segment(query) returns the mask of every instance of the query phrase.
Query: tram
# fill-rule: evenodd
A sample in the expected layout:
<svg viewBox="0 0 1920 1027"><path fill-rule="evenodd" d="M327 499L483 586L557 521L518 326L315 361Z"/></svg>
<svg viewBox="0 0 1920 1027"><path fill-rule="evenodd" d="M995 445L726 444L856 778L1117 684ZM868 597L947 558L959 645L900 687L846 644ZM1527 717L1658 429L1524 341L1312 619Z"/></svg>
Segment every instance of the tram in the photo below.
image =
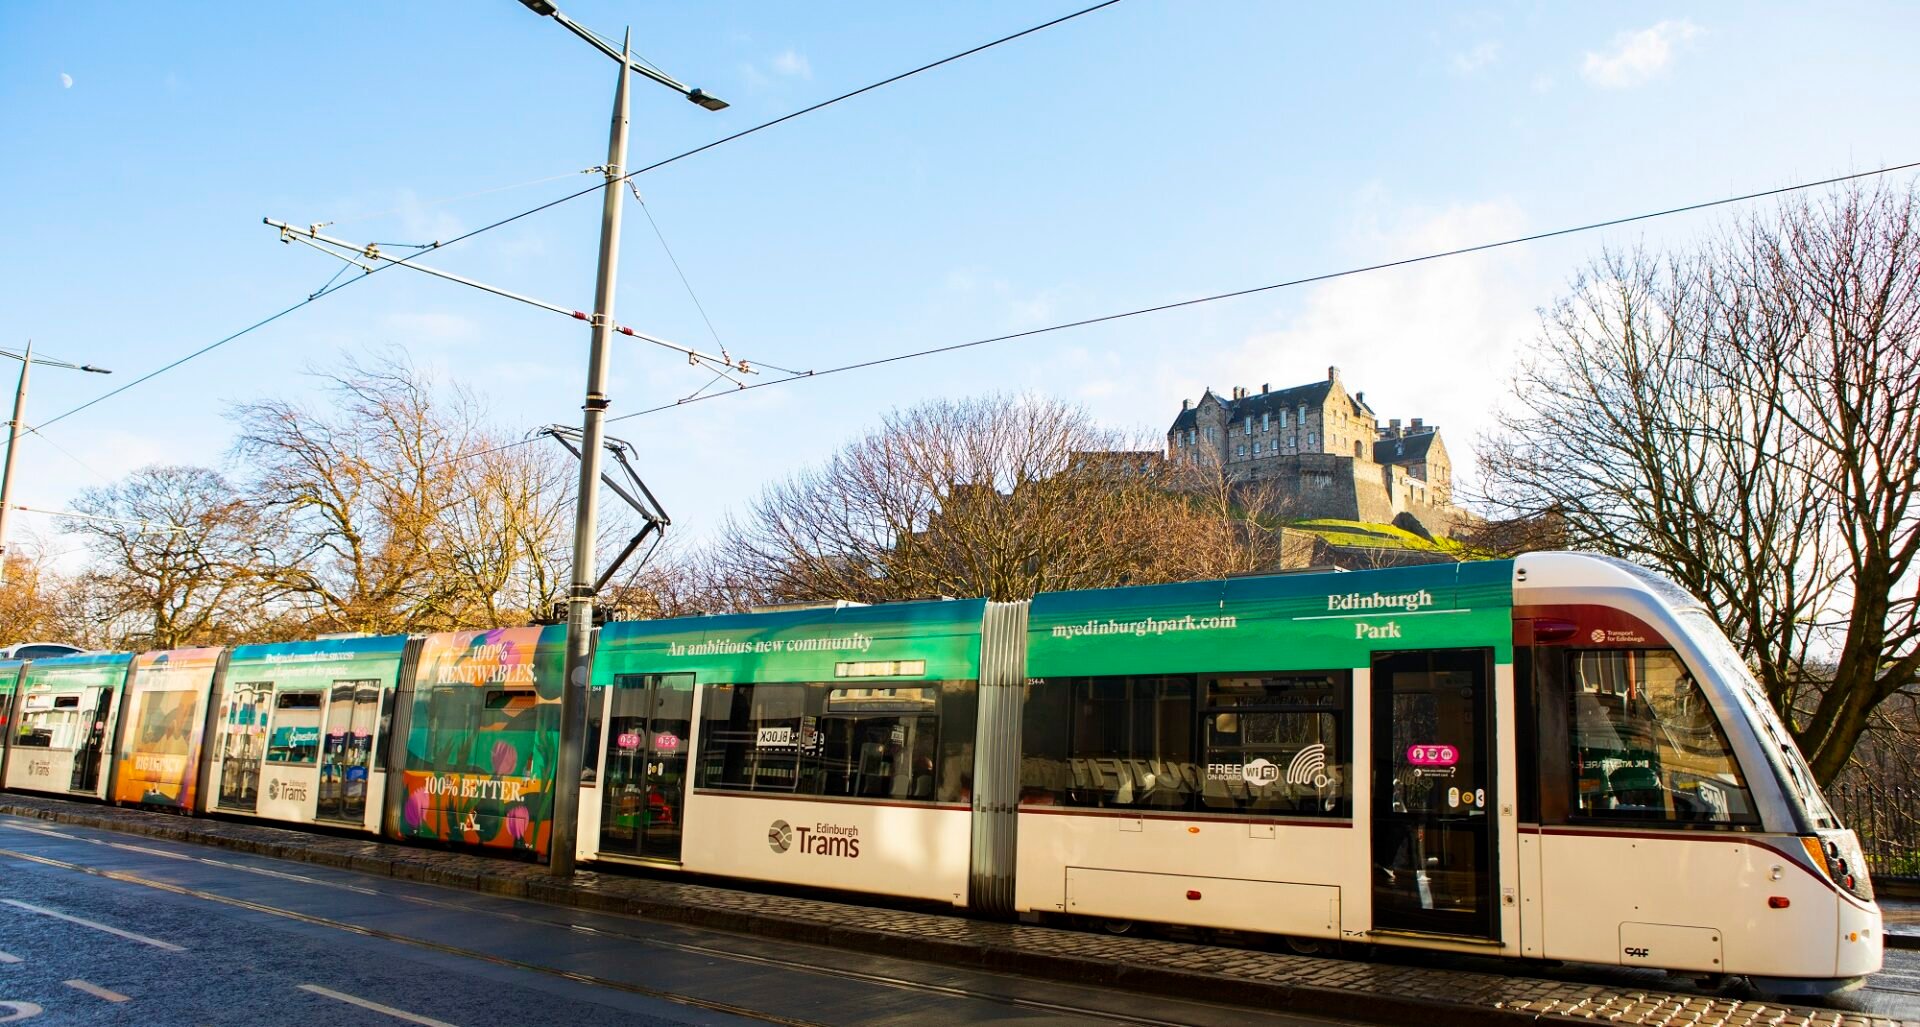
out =
<svg viewBox="0 0 1920 1027"><path fill-rule="evenodd" d="M819 607L605 625L595 640L576 842L578 859L937 901L995 916L1175 924L1283 936L1300 948L1362 943L1750 977L1773 993L1820 993L1852 986L1882 965L1881 921L1856 838L1837 821L1759 686L1697 599L1635 564L1589 555L1541 552L1511 560L1040 594L1030 602L947 601ZM12 789L339 828L541 858L549 853L565 636L558 626L37 660L0 673L15 695L0 781Z"/></svg>

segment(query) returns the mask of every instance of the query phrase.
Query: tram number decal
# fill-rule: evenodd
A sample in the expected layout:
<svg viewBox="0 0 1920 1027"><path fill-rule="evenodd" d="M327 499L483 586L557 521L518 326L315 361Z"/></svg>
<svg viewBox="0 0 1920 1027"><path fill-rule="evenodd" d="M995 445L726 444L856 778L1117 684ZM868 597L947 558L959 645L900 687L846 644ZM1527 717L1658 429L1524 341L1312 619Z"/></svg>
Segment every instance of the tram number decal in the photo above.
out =
<svg viewBox="0 0 1920 1027"><path fill-rule="evenodd" d="M1448 767L1455 766L1459 761L1459 752L1456 747L1444 744L1417 744L1409 747L1406 754L1409 763L1416 766L1427 766Z"/></svg>
<svg viewBox="0 0 1920 1027"><path fill-rule="evenodd" d="M1650 949L1642 947L1627 947L1623 950L1626 957L1642 959L1650 958Z"/></svg>

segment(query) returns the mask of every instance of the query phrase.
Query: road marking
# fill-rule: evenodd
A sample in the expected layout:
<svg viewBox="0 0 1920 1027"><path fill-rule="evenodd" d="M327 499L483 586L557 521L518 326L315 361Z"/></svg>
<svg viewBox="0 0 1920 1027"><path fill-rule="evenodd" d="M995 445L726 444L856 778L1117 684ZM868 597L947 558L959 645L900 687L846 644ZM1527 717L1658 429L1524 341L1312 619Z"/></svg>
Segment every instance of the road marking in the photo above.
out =
<svg viewBox="0 0 1920 1027"><path fill-rule="evenodd" d="M0 964L13 964L22 962L22 958L5 952L0 951Z"/></svg>
<svg viewBox="0 0 1920 1027"><path fill-rule="evenodd" d="M41 915L47 916L83 926L168 951L185 951L183 946L131 932L93 921L68 915L60 912L13 899L5 899L0 901L13 906Z"/></svg>
<svg viewBox="0 0 1920 1027"><path fill-rule="evenodd" d="M181 861L195 861L195 857L137 845L113 842L108 842L107 846L127 851L143 853Z"/></svg>
<svg viewBox="0 0 1920 1027"><path fill-rule="evenodd" d="M68 986L109 1002L120 1003L131 1001L129 997L81 979L71 979L62 982Z"/></svg>
<svg viewBox="0 0 1920 1027"><path fill-rule="evenodd" d="M427 1027L455 1027L447 1022L415 1014L313 984L299 984L297 988L316 994Z"/></svg>
<svg viewBox="0 0 1920 1027"><path fill-rule="evenodd" d="M79 841L84 840L76 836L46 829L8 822L0 825L9 829L48 836L65 840Z"/></svg>
<svg viewBox="0 0 1920 1027"><path fill-rule="evenodd" d="M0 1023L16 1022L32 1018L41 1015L44 1011L43 1007L30 1002L18 1001L0 1001L0 1008L8 1011L6 1016L0 1016Z"/></svg>

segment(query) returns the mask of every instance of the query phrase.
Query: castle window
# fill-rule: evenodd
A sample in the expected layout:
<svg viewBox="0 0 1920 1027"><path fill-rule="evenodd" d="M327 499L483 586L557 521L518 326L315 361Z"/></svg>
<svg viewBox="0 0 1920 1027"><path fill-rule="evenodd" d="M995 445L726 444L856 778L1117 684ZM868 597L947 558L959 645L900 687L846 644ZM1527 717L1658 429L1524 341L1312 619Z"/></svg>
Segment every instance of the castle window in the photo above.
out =
<svg viewBox="0 0 1920 1027"><path fill-rule="evenodd" d="M1236 456L1243 458L1247 455L1247 447L1243 444L1236 447Z"/></svg>
<svg viewBox="0 0 1920 1027"><path fill-rule="evenodd" d="M1196 434L1195 429L1189 428L1187 435L1187 443L1192 446L1196 441Z"/></svg>
<svg viewBox="0 0 1920 1027"><path fill-rule="evenodd" d="M1306 438L1306 445L1311 448L1317 445L1317 433L1309 432Z"/></svg>
<svg viewBox="0 0 1920 1027"><path fill-rule="evenodd" d="M1206 430L1206 436L1209 442L1216 441L1217 437L1216 433L1216 429L1210 426Z"/></svg>
<svg viewBox="0 0 1920 1027"><path fill-rule="evenodd" d="M1243 422L1243 434L1249 436L1253 433L1253 425L1250 417Z"/></svg>
<svg viewBox="0 0 1920 1027"><path fill-rule="evenodd" d="M1283 428L1287 427L1287 412L1282 408L1278 413L1278 423L1279 427Z"/></svg>
<svg viewBox="0 0 1920 1027"><path fill-rule="evenodd" d="M1264 433L1269 432L1271 427L1270 422L1270 414L1263 412L1261 416L1261 431Z"/></svg>
<svg viewBox="0 0 1920 1027"><path fill-rule="evenodd" d="M1262 442L1257 440L1253 444L1253 455L1259 456L1262 450Z"/></svg>

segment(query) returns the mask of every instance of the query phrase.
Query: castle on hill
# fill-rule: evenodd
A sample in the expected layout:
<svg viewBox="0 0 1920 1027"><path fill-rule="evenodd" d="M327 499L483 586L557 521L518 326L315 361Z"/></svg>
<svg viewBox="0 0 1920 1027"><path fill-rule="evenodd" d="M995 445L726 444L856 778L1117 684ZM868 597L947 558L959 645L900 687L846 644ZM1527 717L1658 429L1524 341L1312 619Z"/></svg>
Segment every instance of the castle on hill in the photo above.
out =
<svg viewBox="0 0 1920 1027"><path fill-rule="evenodd" d="M1450 459L1437 427L1415 417L1407 427L1396 417L1383 426L1361 392L1347 392L1337 367L1329 367L1325 380L1278 390L1236 387L1224 398L1208 388L1196 402L1185 401L1167 433L1166 460L1219 466L1232 482L1267 482L1291 518L1331 518L1382 523L1393 522L1431 536L1449 535L1471 517L1452 503Z"/></svg>

